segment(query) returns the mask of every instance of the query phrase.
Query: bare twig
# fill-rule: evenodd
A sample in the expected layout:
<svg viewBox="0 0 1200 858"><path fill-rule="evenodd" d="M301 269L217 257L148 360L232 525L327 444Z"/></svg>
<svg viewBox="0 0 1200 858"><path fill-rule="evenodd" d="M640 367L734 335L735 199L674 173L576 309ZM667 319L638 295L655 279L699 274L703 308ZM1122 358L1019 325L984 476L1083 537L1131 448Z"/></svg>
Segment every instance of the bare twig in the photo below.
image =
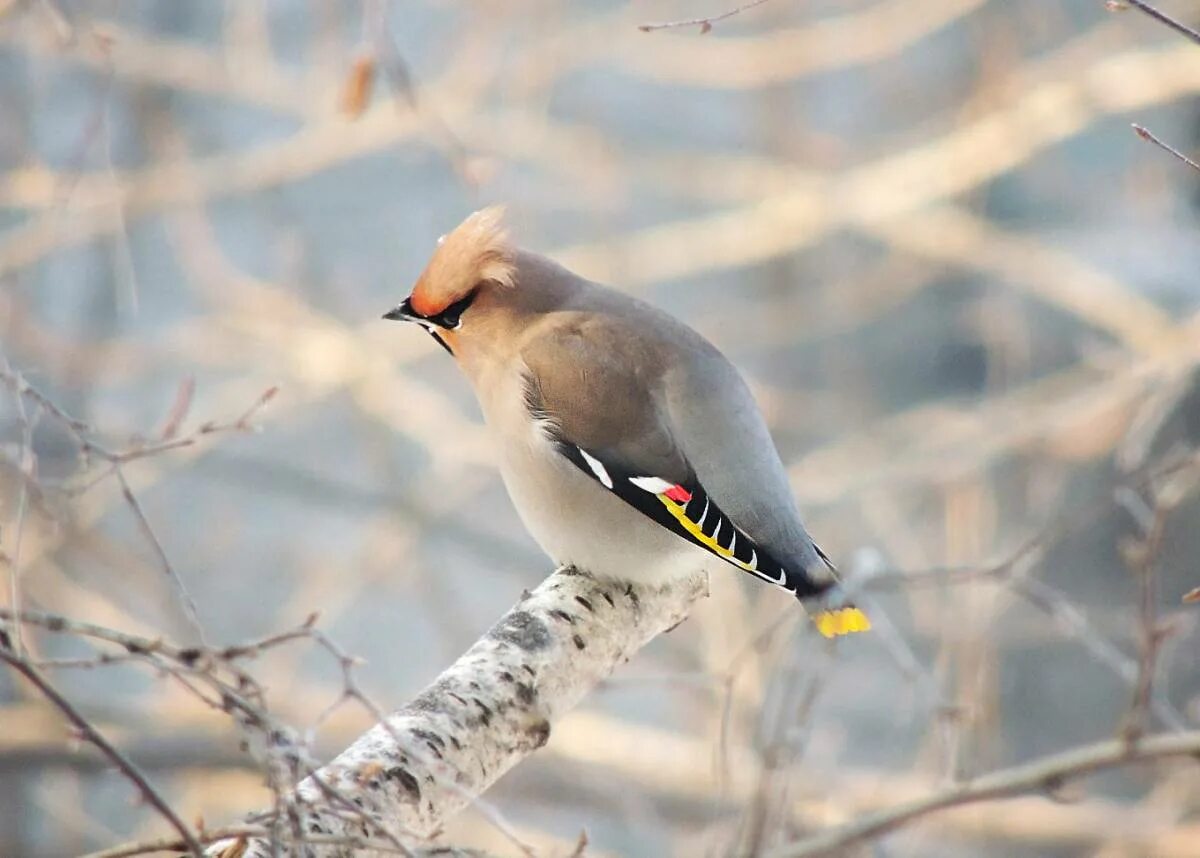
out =
<svg viewBox="0 0 1200 858"><path fill-rule="evenodd" d="M9 605L14 612L19 612L22 606L21 579L22 549L29 503L29 483L35 477L36 465L33 449L34 418L28 414L23 397L18 389L14 394L15 405L21 429L21 442L17 467L21 476L18 497L13 548L9 563ZM18 656L23 655L24 647L22 631L18 625L12 625L11 633L13 651ZM6 375L16 378L7 360L0 356L3 361L2 370Z"/></svg>
<svg viewBox="0 0 1200 858"><path fill-rule="evenodd" d="M138 790L141 797L148 803L177 831L182 842L190 853L198 858L203 857L203 847L194 834L167 802L149 782L138 767L104 737L33 665L10 649L7 640L0 639L0 658L29 681L75 726L81 736L98 748L113 764Z"/></svg>
<svg viewBox="0 0 1200 858"><path fill-rule="evenodd" d="M1144 0L1114 0L1108 4L1114 9L1126 5L1136 8L1145 14L1174 30L1178 33L1200 45L1200 33L1161 11Z"/></svg>
<svg viewBox="0 0 1200 858"><path fill-rule="evenodd" d="M123 498L130 509L140 530L169 580L175 588L183 605L185 615L200 639L205 640L197 606L183 579L178 573L125 475L123 466L135 461L193 445L206 436L227 432L247 432L255 430L250 421L279 392L277 387L269 387L237 419L227 423L208 421L183 437L175 437L192 400L193 386L187 381L181 386L158 443L148 443L137 438L128 448L115 450L96 439L96 434L86 422L73 417L5 362L0 364L0 381L12 389L20 414L24 415L25 398L35 403L40 413L48 414L73 437L84 462L96 457L108 465L100 474L75 488L75 493L83 493L109 477L115 478ZM15 612L20 612L18 581L19 565L13 563L10 601ZM18 525L23 523L25 507L25 484L23 480L18 511ZM22 527L18 526L15 559L19 562ZM26 436L32 435L32 421L26 418L23 422ZM31 437L26 437L26 449L31 451ZM19 637L14 645L19 647Z"/></svg>
<svg viewBox="0 0 1200 858"><path fill-rule="evenodd" d="M765 4L769 0L749 0L751 1L725 12L711 16L666 22L646 23L637 26L641 32L650 32L665 29L698 26L701 34L706 34L711 31L715 23L728 19L753 8Z"/></svg>
<svg viewBox="0 0 1200 858"><path fill-rule="evenodd" d="M204 638L203 625L199 617L199 609L184 580L175 568L162 543L118 464L113 470L123 497L133 514L140 530L156 556L163 571L169 580L173 583L184 606L186 615L203 642Z"/></svg>
<svg viewBox="0 0 1200 858"><path fill-rule="evenodd" d="M376 854L402 854L419 858L488 858L487 854L478 850L452 847L433 847L400 850L391 843L363 836L336 837L316 834L306 837L306 843L315 847L331 847L348 848ZM178 838L160 838L129 843L87 854L81 858L132 858L139 855L153 854L184 848L185 844ZM270 830L260 825L242 825L202 831L197 839L206 845L228 840L247 842L252 838L268 837Z"/></svg>
<svg viewBox="0 0 1200 858"><path fill-rule="evenodd" d="M1131 688L1136 688L1140 681L1139 661L1125 654L1095 628L1081 609L1064 594L1035 578L1016 578L1008 583L1013 592L1049 615L1066 632L1079 641L1098 663L1107 668ZM1148 705L1155 716L1171 729L1183 730L1187 722L1169 701L1156 693L1151 695Z"/></svg>
<svg viewBox="0 0 1200 858"><path fill-rule="evenodd" d="M1068 781L1103 770L1172 757L1200 755L1200 730L1141 738L1131 743L1121 739L1114 739L1078 748L998 771L920 799L862 817L848 824L802 840L768 854L770 858L812 858L836 853L856 844L860 844L936 812L963 805L1033 793L1053 793Z"/></svg>
<svg viewBox="0 0 1200 858"><path fill-rule="evenodd" d="M272 849L284 842L282 823L293 822L292 842L299 844L308 841L308 833L298 826L304 814L301 804L319 805L325 812L350 821L342 845L358 840L364 832L391 844L391 851L411 855L411 851L387 823L370 817L339 787L327 784L308 761L307 744L295 741L292 730L278 721L267 711L263 693L255 679L235 664L239 660L258 656L270 648L301 638L329 642L314 631L315 614L298 628L239 645L221 648L176 646L160 639L151 639L51 614L27 611L18 616L0 608L0 619L39 626L55 633L73 634L116 645L181 682L205 703L229 715L234 723L263 745L266 775L276 799L275 812L263 818L272 828ZM294 796L296 784L306 776L315 787L314 795ZM209 697L188 679L192 678L209 687L215 696ZM109 661L103 653L96 663Z"/></svg>
<svg viewBox="0 0 1200 858"><path fill-rule="evenodd" d="M1055 620L1060 628L1080 642L1099 663L1134 688L1134 700L1146 701L1137 711L1147 707L1163 724L1181 730L1186 722L1165 697L1153 691L1149 680L1165 632L1153 621L1153 596L1145 591L1146 576L1138 573L1142 647L1136 660L1126 655L1093 626L1084 612L1062 593L1028 574L1053 544L1111 509L1114 500L1106 498L1072 509L1020 543L1011 553L992 563L975 566L928 568L914 571L878 570L867 575L861 584L865 589L912 588L934 585L963 585L985 580L995 580ZM1161 537L1163 509L1140 509L1129 497L1146 507L1134 490L1154 491L1157 483L1169 477L1197 469L1200 459L1195 452L1186 452L1157 462L1140 465L1127 474L1126 488L1117 495L1141 524L1155 552ZM882 635L887 622L879 623ZM1152 650L1146 650L1146 642L1152 643Z"/></svg>
<svg viewBox="0 0 1200 858"><path fill-rule="evenodd" d="M175 400L171 407L159 436L164 441L172 441L177 435L180 427L191 408L195 392L195 377L189 376L181 381L177 391Z"/></svg>
<svg viewBox="0 0 1200 858"><path fill-rule="evenodd" d="M1136 610L1138 633L1138 661L1133 694L1121 733L1130 741L1145 733L1144 715L1151 703L1154 677L1163 635L1156 618L1157 585L1156 566L1164 532L1166 517L1164 510L1153 498L1149 503L1137 492L1124 487L1117 492L1118 501L1129 513L1139 530L1139 537L1123 539L1120 547L1123 558L1134 577L1137 594Z"/></svg>
<svg viewBox="0 0 1200 858"><path fill-rule="evenodd" d="M1200 164L1193 160L1159 138L1147 129L1137 123L1133 123L1132 127L1139 137L1153 144L1166 151L1190 167L1195 170L1200 171Z"/></svg>

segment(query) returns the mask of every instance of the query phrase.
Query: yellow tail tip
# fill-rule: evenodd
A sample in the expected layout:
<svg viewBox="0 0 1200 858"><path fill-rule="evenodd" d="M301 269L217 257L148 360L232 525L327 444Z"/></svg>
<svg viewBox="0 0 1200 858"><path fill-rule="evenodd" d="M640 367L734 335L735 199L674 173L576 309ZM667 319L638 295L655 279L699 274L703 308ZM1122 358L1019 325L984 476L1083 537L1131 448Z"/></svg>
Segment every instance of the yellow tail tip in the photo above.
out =
<svg viewBox="0 0 1200 858"><path fill-rule="evenodd" d="M820 634L826 638L834 638L845 635L871 630L871 623L867 616L858 607L844 607L832 610L824 611L814 615L813 620Z"/></svg>

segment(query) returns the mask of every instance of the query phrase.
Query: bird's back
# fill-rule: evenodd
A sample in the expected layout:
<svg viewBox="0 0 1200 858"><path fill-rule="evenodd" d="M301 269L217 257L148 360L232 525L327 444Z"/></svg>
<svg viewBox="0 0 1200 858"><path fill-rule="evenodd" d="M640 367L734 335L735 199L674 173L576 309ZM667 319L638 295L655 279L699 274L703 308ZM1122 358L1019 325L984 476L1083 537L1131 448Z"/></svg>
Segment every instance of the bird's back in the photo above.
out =
<svg viewBox="0 0 1200 858"><path fill-rule="evenodd" d="M540 319L528 326L521 349L522 358L544 377L569 370L570 378L557 386L574 401L572 410L589 429L619 434L625 426L637 431L632 412L651 408L657 424L649 434L656 449L646 453L670 465L673 457L682 457L702 486L732 521L786 566L800 570L819 581L829 580L830 570L801 523L784 468L758 406L739 372L711 343L686 324L644 301L579 277L538 254L517 253L514 297ZM570 355L563 354L563 328L571 329ZM646 446L644 429L631 443Z"/></svg>

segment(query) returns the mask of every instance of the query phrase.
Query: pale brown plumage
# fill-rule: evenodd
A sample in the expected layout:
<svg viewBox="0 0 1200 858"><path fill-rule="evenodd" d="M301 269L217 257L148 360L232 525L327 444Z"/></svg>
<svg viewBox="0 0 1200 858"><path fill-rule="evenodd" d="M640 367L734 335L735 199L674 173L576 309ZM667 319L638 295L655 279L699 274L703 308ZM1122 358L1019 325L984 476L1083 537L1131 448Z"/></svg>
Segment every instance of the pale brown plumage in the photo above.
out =
<svg viewBox="0 0 1200 858"><path fill-rule="evenodd" d="M470 216L452 232L441 239L436 250L413 288L411 298L413 308L424 315L432 315L459 300L479 283L486 282L499 286L512 286L514 274L511 249L503 223L504 207L496 206L478 211Z"/></svg>
<svg viewBox="0 0 1200 858"><path fill-rule="evenodd" d="M784 470L758 408L739 374L711 343L673 317L637 299L584 280L545 258L509 245L499 208L475 213L442 240L408 300L386 317L421 323L454 355L475 389L487 422L498 437L504 481L526 525L554 560L613 577L655 577L734 565L802 596L833 595L834 571L801 524ZM858 630L855 618L834 632Z"/></svg>

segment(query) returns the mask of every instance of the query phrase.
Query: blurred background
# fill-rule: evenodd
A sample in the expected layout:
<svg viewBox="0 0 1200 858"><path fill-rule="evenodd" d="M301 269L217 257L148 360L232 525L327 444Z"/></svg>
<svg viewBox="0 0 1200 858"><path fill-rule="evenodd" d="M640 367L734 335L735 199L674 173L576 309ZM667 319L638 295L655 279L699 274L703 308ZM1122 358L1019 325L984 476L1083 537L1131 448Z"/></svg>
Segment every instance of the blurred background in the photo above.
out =
<svg viewBox="0 0 1200 858"><path fill-rule="evenodd" d="M508 504L472 394L447 356L422 332L378 319L407 293L439 236L480 205L507 202L514 238L585 275L647 298L696 326L745 372L767 416L811 530L843 568L865 580L878 631L825 648L786 595L728 574L685 625L652 645L555 728L549 744L486 795L538 855L568 855L585 827L592 856L749 855L981 773L1113 736L1133 717L1152 730L1195 725L1200 713L1197 613L1180 599L1200 582L1200 502L1195 477L1200 425L1200 174L1130 131L1136 121L1186 153L1200 146L1200 48L1144 15L1085 0L773 0L713 24L639 31L639 25L731 11L733 2L229 2L0 1L0 477L0 558L6 600L153 638L198 642L181 583L210 644L236 643L295 627L309 616L346 651L363 657L357 682L384 709L410 700L550 568ZM1200 773L1194 763L1138 767L1090 779L1058 802L1036 795L949 811L887 836L874 854L901 856L1195 856L1200 853ZM145 771L186 821L220 826L271 803L262 775L229 718L139 663L53 669L54 683ZM0 856L67 856L166 831L124 778L81 744L34 688L0 674ZM374 720L343 694L339 662L303 639L271 649L249 665L278 717L312 734L315 755L327 760ZM517 854L482 814L467 810L448 827L443 840ZM1167 623L1148 706L1132 706L1150 621ZM77 639L28 630L25 644L42 659L95 659ZM151 449L172 435L195 443L117 462L80 451L82 437L113 451ZM1198 25L1195 3L1162 0L1162 9Z"/></svg>

